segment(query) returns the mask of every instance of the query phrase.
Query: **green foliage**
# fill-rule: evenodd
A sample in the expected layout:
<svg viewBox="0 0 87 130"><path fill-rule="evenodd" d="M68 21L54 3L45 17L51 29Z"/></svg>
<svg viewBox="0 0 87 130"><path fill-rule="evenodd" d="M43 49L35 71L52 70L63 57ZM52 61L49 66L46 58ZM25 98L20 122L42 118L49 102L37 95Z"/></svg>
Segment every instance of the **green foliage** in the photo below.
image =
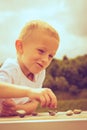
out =
<svg viewBox="0 0 87 130"><path fill-rule="evenodd" d="M58 100L58 105L57 110L60 111L64 111L78 109L82 109L80 110L85 111L86 110L87 112L87 99L81 99L79 100ZM48 108L41 108L39 105L38 111L41 112L46 112L50 109Z"/></svg>
<svg viewBox="0 0 87 130"><path fill-rule="evenodd" d="M81 97L80 94L83 89L87 89L87 55L83 55L85 56L80 56L73 59L68 59L67 55L66 57L65 55L62 60L54 59L53 60L49 67L47 69L47 75L43 85L43 87L48 87L52 89L54 91L66 91L72 95L79 95L81 99Z"/></svg>
<svg viewBox="0 0 87 130"><path fill-rule="evenodd" d="M69 90L69 86L68 82L65 77L61 76L60 77L56 77L55 80L57 86L57 90L62 91L68 91Z"/></svg>
<svg viewBox="0 0 87 130"><path fill-rule="evenodd" d="M69 87L69 91L72 95L76 95L77 96L78 95L80 91L77 87L76 85L71 85L70 89Z"/></svg>

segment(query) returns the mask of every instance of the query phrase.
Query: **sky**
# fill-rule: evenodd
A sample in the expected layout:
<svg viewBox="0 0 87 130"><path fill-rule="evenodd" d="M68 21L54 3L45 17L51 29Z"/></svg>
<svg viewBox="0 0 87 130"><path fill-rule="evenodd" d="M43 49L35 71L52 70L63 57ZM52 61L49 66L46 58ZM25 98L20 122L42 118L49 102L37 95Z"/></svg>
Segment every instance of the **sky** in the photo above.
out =
<svg viewBox="0 0 87 130"><path fill-rule="evenodd" d="M16 56L15 45L15 40L17 39L18 35L20 32L25 23L26 23L31 20L38 19L45 21L52 25L58 32L60 36L60 44L59 49L56 54L55 58L62 59L64 55L65 55L70 58L74 58L81 55L87 54L87 0L31 0L33 1L27 0L0 0L0 61L3 61L9 57L14 57Z"/></svg>

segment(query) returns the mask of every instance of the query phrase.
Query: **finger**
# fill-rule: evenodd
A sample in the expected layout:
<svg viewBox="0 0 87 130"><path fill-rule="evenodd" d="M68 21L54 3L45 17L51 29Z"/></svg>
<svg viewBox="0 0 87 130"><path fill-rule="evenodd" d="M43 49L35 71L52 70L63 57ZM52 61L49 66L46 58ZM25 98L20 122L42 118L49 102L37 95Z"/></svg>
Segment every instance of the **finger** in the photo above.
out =
<svg viewBox="0 0 87 130"><path fill-rule="evenodd" d="M51 103L49 105L50 108L57 108L57 104L56 100L52 98Z"/></svg>
<svg viewBox="0 0 87 130"><path fill-rule="evenodd" d="M41 107L48 107L51 101L51 100L48 94L45 94L43 95L45 100L43 106Z"/></svg>
<svg viewBox="0 0 87 130"><path fill-rule="evenodd" d="M54 108L58 107L57 106L57 99L55 95L52 91L49 91L48 94L50 98L51 102L50 101L49 107Z"/></svg>
<svg viewBox="0 0 87 130"><path fill-rule="evenodd" d="M42 94L40 97L40 102L42 107L45 106L46 101L44 96Z"/></svg>

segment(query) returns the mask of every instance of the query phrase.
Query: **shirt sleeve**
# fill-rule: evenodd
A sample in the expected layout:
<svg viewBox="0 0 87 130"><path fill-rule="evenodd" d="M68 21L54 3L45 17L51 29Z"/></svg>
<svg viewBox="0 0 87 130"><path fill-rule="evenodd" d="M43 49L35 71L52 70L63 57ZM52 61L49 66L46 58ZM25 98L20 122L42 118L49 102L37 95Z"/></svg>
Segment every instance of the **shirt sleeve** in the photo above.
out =
<svg viewBox="0 0 87 130"><path fill-rule="evenodd" d="M9 74L8 71L1 69L0 70L0 81L5 82L7 82L12 83L13 81L12 82L12 78ZM27 97L23 97L25 98L10 98L17 104L24 104L29 101L29 98ZM3 101L1 100L0 100L0 102ZM0 103L0 104L1 104L1 103Z"/></svg>
<svg viewBox="0 0 87 130"><path fill-rule="evenodd" d="M6 60L2 66L0 68L0 81L11 83L14 83L16 78L14 78L18 76L18 75L16 68L15 62L14 64L13 61L12 61L8 59L9 60ZM17 76L15 76L16 74Z"/></svg>
<svg viewBox="0 0 87 130"><path fill-rule="evenodd" d="M0 68L0 81L12 83L12 79L10 75L8 74L9 73L4 70L1 70Z"/></svg>

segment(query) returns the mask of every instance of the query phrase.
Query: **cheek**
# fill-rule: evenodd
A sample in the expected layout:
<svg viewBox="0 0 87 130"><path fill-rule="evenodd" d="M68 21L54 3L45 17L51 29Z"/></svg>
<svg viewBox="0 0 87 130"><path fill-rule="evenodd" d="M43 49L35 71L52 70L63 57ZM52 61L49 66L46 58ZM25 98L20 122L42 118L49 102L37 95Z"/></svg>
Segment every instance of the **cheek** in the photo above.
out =
<svg viewBox="0 0 87 130"><path fill-rule="evenodd" d="M32 58L30 59L37 60L38 60L42 58L41 55L36 54L32 54Z"/></svg>
<svg viewBox="0 0 87 130"><path fill-rule="evenodd" d="M30 61L29 55L28 55L25 53L23 53L21 57L23 63L24 61L25 65L27 63Z"/></svg>
<svg viewBox="0 0 87 130"><path fill-rule="evenodd" d="M39 59L35 56L37 55L31 54L33 55L29 55L25 56L25 59L26 63L32 64L33 63Z"/></svg>
<svg viewBox="0 0 87 130"><path fill-rule="evenodd" d="M47 61L49 62L47 63L45 68L46 68L50 65L52 60L49 60L51 61Z"/></svg>

